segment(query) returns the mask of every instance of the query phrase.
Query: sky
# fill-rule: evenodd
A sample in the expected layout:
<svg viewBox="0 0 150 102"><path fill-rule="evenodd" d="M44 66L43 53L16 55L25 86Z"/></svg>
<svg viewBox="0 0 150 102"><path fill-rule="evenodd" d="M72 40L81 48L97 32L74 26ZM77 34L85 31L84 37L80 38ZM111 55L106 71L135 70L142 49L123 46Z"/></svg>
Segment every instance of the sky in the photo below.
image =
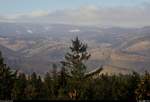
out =
<svg viewBox="0 0 150 102"><path fill-rule="evenodd" d="M0 0L0 21L5 22L30 22L35 23L33 22L46 23L62 23L78 25L91 25L112 26L119 26L130 27L149 26L150 24L150 0Z"/></svg>

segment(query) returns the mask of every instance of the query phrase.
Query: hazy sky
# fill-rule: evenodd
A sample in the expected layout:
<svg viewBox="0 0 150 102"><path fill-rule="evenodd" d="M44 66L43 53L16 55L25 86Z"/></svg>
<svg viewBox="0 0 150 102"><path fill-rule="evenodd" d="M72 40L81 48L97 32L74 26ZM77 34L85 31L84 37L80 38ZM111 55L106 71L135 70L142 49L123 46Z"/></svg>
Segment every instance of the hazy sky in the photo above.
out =
<svg viewBox="0 0 150 102"><path fill-rule="evenodd" d="M68 24L85 25L90 25L111 26L117 26L134 27L145 26L150 25L150 0L0 0L0 21L15 22L33 22L48 23L64 23Z"/></svg>

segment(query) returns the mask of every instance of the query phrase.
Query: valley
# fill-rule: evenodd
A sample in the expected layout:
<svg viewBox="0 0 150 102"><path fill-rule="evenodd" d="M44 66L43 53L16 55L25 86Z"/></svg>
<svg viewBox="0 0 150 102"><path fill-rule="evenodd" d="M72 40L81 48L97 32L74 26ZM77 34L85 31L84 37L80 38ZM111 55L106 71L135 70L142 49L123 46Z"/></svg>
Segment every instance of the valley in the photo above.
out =
<svg viewBox="0 0 150 102"><path fill-rule="evenodd" d="M58 71L61 66L59 62L64 59L64 55L68 50L72 39L77 36L84 42L88 44L88 50L91 54L91 59L87 62L88 70L86 71L91 71L101 66L105 67L104 68L103 73L128 73L132 71L135 71L143 73L146 70L150 71L150 40L150 27L136 28L120 28L118 27L102 28L95 26L77 26L61 24L40 24L18 23L0 23L0 49L2 52L7 63L13 68L23 72L30 73L34 71L40 74L43 74L47 72L52 70L52 64L58 64Z"/></svg>

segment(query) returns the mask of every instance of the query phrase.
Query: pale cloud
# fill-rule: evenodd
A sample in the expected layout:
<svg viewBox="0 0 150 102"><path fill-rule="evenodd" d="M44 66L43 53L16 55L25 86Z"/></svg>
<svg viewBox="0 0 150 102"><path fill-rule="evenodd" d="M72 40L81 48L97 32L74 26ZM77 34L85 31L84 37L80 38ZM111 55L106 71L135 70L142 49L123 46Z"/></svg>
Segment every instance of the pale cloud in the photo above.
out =
<svg viewBox="0 0 150 102"><path fill-rule="evenodd" d="M32 18L36 17L34 18L39 17L43 17L48 15L49 13L50 12L42 11L33 11L35 12L25 13L21 13L10 15L6 15L5 17L6 19L15 20L22 18Z"/></svg>
<svg viewBox="0 0 150 102"><path fill-rule="evenodd" d="M135 7L113 7L109 8L103 7L97 7L92 5L84 6L81 7L77 9L72 9L60 10L52 12L38 11L32 12L27 14L23 14L9 15L2 18L0 15L0 21L5 20L17 22L35 22L46 23L44 22L53 23L61 23L79 25L92 25L111 26L118 26L131 27L135 27L146 26L150 25L150 8L148 5L150 4L144 4L143 6Z"/></svg>
<svg viewBox="0 0 150 102"><path fill-rule="evenodd" d="M30 16L33 17L39 17L48 16L49 14L49 12L43 11L34 11L36 12L32 12L28 15Z"/></svg>

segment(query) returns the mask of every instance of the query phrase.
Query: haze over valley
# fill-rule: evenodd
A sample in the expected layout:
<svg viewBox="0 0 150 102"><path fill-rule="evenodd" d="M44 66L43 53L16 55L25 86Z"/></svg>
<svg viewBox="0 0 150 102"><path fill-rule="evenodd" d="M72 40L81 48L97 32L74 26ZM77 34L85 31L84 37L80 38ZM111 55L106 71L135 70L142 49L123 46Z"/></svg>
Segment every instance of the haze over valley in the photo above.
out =
<svg viewBox="0 0 150 102"><path fill-rule="evenodd" d="M58 63L64 59L65 54L69 48L71 40L77 36L84 42L88 44L88 50L91 54L91 59L87 62L88 70L86 71L91 71L101 66L105 67L104 68L103 72L114 73L127 73L135 71L142 73L146 70L150 70L149 68L150 64L150 28L149 26L138 28L113 27L109 27L87 26L81 26L65 24L43 24L37 23L39 24L25 23L10 23L0 22L0 48L5 58L7 63L13 68L23 72L30 73L34 71L40 74L43 74L47 72L52 70L52 64Z"/></svg>

